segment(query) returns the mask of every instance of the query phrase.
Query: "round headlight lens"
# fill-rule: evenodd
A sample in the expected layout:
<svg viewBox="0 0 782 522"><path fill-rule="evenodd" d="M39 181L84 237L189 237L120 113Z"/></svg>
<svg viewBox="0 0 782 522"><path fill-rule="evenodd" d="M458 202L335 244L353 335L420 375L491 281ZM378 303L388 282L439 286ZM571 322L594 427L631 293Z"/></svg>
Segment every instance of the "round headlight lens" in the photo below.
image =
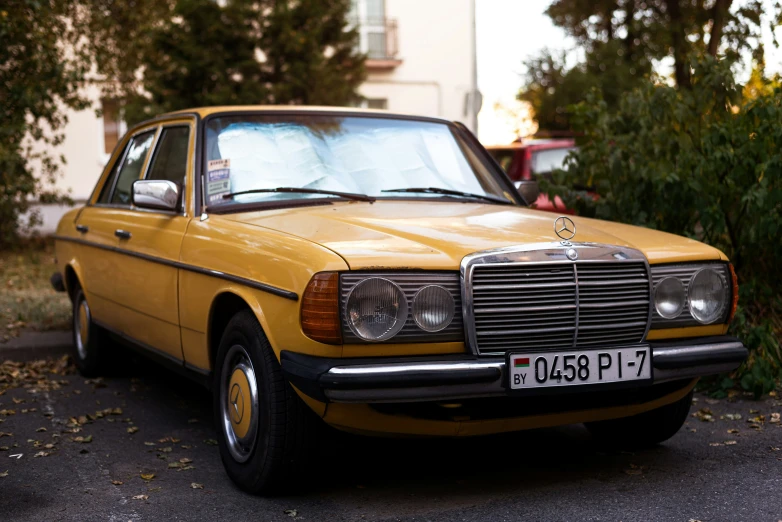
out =
<svg viewBox="0 0 782 522"><path fill-rule="evenodd" d="M665 319L673 319L679 316L684 309L686 297L684 286L680 279L673 277L667 277L658 283L655 290L655 307L658 314Z"/></svg>
<svg viewBox="0 0 782 522"><path fill-rule="evenodd" d="M690 312L695 319L704 324L712 323L721 317L725 309L726 303L726 283L715 270L706 268L697 272L690 282L688 291Z"/></svg>
<svg viewBox="0 0 782 522"><path fill-rule="evenodd" d="M363 280L352 289L347 299L346 312L348 325L352 332L362 339L370 341L383 341L395 336L403 327L408 317L408 305L406 297L398 285L384 278L373 277Z"/></svg>
<svg viewBox="0 0 782 522"><path fill-rule="evenodd" d="M413 318L418 326L422 329L428 332L437 332L442 330L448 326L452 321L455 313L455 305L453 297L449 291L443 287L435 285L430 285L422 288L418 291L413 300L412 309Z"/></svg>

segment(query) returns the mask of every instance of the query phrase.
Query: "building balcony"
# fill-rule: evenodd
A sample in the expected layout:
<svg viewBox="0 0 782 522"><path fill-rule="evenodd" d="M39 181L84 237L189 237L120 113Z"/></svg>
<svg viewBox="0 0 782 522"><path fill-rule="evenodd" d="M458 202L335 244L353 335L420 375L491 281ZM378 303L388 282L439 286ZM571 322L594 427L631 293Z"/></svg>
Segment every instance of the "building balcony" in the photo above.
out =
<svg viewBox="0 0 782 522"><path fill-rule="evenodd" d="M372 71L393 69L401 64L402 60L398 56L398 25L396 19L384 18L367 18L352 20L357 27L360 35L360 51L366 54L367 58L365 64L368 70Z"/></svg>

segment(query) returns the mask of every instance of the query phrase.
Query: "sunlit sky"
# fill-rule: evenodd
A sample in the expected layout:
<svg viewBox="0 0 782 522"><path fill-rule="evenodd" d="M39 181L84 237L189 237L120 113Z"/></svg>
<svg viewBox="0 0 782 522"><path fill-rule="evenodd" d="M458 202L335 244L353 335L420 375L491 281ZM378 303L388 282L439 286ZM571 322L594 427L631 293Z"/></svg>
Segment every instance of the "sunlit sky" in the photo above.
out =
<svg viewBox="0 0 782 522"><path fill-rule="evenodd" d="M577 52L575 42L567 37L561 29L554 26L544 12L552 0L476 0L477 61L478 65L478 86L484 97L483 110L479 118L479 137L486 143L505 143L514 137L509 132L507 121L499 121L489 113L494 104L513 105L515 97L523 83L523 61L539 52L546 47L555 51L564 50L569 52L572 60L576 60ZM770 31L764 26L767 73L782 72L782 50L775 48L772 43ZM670 65L662 64L660 72L665 74ZM782 29L777 28L777 37L782 44ZM770 7L776 0L764 0ZM745 80L747 72L740 75L740 80Z"/></svg>

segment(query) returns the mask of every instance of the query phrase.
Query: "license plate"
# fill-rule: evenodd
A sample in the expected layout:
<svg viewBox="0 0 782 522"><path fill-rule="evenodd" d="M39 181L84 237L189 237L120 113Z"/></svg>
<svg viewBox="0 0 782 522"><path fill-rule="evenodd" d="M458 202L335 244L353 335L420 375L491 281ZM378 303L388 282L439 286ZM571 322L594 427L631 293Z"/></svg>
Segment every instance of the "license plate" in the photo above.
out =
<svg viewBox="0 0 782 522"><path fill-rule="evenodd" d="M644 347L614 348L566 352L528 353L510 353L507 362L510 390L523 389L639 381L651 380L651 353L649 345Z"/></svg>

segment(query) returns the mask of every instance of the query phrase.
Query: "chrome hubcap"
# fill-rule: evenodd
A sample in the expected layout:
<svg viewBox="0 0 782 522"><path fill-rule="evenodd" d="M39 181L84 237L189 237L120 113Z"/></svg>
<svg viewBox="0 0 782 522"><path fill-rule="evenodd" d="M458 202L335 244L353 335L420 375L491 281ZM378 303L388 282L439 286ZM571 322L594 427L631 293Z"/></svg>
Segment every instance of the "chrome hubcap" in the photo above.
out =
<svg viewBox="0 0 782 522"><path fill-rule="evenodd" d="M82 298L74 315L74 319L75 339L78 356L82 359L86 359L87 355L87 346L89 339L89 327L91 320L91 313L86 299Z"/></svg>
<svg viewBox="0 0 782 522"><path fill-rule="evenodd" d="M220 389L220 403L222 423L222 429L226 438L228 450L236 461L241 463L247 461L251 455L255 445L259 415L259 404L256 377L252 362L245 348L239 345L234 345L228 352L221 374Z"/></svg>

